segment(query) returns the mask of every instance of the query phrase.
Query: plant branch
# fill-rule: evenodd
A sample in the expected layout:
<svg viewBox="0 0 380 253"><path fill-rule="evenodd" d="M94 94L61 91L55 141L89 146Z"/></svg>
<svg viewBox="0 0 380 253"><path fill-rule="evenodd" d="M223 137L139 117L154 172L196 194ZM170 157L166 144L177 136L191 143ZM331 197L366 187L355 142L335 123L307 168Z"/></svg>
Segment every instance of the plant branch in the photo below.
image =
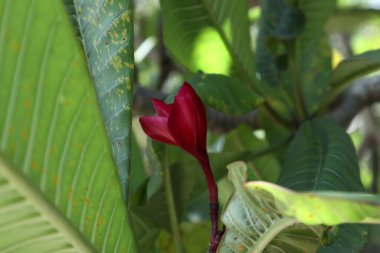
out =
<svg viewBox="0 0 380 253"><path fill-rule="evenodd" d="M335 101L326 114L327 117L344 127L347 127L354 117L363 109L371 105L376 102L380 102L380 75L378 75L373 77L360 79L354 82L354 84Z"/></svg>
<svg viewBox="0 0 380 253"><path fill-rule="evenodd" d="M294 104L296 109L299 116L302 121L306 119L308 115L302 89L302 85L300 77L301 76L299 72L300 71L299 60L299 55L298 40L294 40L294 42L289 47L290 54L290 58L289 60L293 78L294 100Z"/></svg>

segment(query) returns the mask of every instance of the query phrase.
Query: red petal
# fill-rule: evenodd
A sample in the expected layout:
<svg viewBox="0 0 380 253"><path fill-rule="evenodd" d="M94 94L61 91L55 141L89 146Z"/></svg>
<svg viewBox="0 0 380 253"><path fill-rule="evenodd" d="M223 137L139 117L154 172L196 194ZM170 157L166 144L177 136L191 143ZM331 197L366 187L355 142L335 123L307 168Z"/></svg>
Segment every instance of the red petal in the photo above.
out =
<svg viewBox="0 0 380 253"><path fill-rule="evenodd" d="M152 99L153 105L156 112L158 116L167 117L165 118L169 117L169 115L172 109L173 105L171 104L167 104L160 100L156 99Z"/></svg>
<svg viewBox="0 0 380 253"><path fill-rule="evenodd" d="M195 123L197 135L197 145L199 150L202 150L207 153L206 150L207 127L207 118L205 108L203 104L203 103L190 84L186 82L184 82L184 83L180 91L179 91L177 96L189 96L189 100L188 103L194 104L196 108L197 112L196 123Z"/></svg>
<svg viewBox="0 0 380 253"><path fill-rule="evenodd" d="M175 140L178 146L190 153L198 158L204 158L207 156L206 147L206 140L207 122L205 109L200 99L192 88L188 83L185 83L180 90L175 99L172 110L169 117L168 126L171 134Z"/></svg>
<svg viewBox="0 0 380 253"><path fill-rule="evenodd" d="M140 117L139 120L143 130L148 136L157 141L163 142L168 144L172 144L176 145L176 143L173 138L168 129L168 118L163 117L151 116L147 116L143 117Z"/></svg>

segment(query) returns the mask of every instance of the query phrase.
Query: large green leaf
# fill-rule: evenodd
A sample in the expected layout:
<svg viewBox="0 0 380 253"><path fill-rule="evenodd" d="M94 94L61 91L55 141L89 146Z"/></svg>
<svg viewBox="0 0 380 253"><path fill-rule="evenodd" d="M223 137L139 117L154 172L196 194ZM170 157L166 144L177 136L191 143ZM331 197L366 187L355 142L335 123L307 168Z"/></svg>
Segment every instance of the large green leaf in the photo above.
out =
<svg viewBox="0 0 380 253"><path fill-rule="evenodd" d="M250 112L259 105L264 102L263 98L237 80L220 74L209 74L197 73L191 77L188 81L195 89L206 105L225 113L233 115L241 115Z"/></svg>
<svg viewBox="0 0 380 253"><path fill-rule="evenodd" d="M356 55L346 59L341 62L333 72L331 83L332 87L341 91L348 86L349 82L357 78L375 71L380 69L380 50L372 50L374 51L369 51L362 54Z"/></svg>
<svg viewBox="0 0 380 253"><path fill-rule="evenodd" d="M322 224L331 226L343 223L369 223L380 224L380 197L371 194L363 193L351 193L332 191L298 192L292 191L286 188L271 183L260 181L248 183L243 187L265 201L275 201L275 209L283 215L296 218L299 221L306 224Z"/></svg>
<svg viewBox="0 0 380 253"><path fill-rule="evenodd" d="M116 169L98 109L93 88L84 57L63 6L60 1L27 0L23 1L1 0L0 5L0 149L1 156L0 175L0 252L135 252L127 214Z"/></svg>
<svg viewBox="0 0 380 253"><path fill-rule="evenodd" d="M298 223L295 219L282 216L273 208L275 204L273 198L263 200L252 191L247 191L243 185L246 179L246 167L244 163L239 162L228 165L229 173L229 178L234 184L236 191L223 211L221 218L227 229L225 233L218 249L218 253L250 252L287 253L316 252L319 245L319 237L322 229L316 227L314 228Z"/></svg>
<svg viewBox="0 0 380 253"><path fill-rule="evenodd" d="M164 40L166 45L173 55L185 66L194 72L198 70L214 73L228 73L231 65L235 67L238 74L244 79L250 81L254 80L254 75L253 56L251 48L251 42L249 32L248 11L247 1L243 0L221 0L217 1L209 0L187 0L183 1L171 0L160 0L163 14L164 36Z"/></svg>
<svg viewBox="0 0 380 253"><path fill-rule="evenodd" d="M302 125L294 139L289 146L288 152L284 167L280 175L278 184L291 189L301 191L324 190L349 191L363 191L364 189L361 183L357 158L355 150L351 140L342 128L331 122L322 118L317 118L306 122Z"/></svg>
<svg viewBox="0 0 380 253"><path fill-rule="evenodd" d="M333 123L321 118L316 118L303 124L289 147L287 156L284 167L280 175L278 183L283 186L298 191L332 191L359 192L364 190L360 180L358 163L355 150L350 138L343 129ZM335 242L328 247L321 248L320 252L329 252L335 248L346 252L352 249L360 249L363 245L367 231L366 225L344 225L339 227L341 232L339 233ZM347 238L347 233L354 233L364 236L357 236L346 242L343 238Z"/></svg>
<svg viewBox="0 0 380 253"><path fill-rule="evenodd" d="M128 198L129 177L130 171L131 123L132 91L133 74L134 70L133 55L134 51L132 6L132 0L95 1L85 0L65 0L68 11L74 16L83 44L86 54L90 71L95 84L97 99L101 109L105 127L107 131L111 144L116 163L119 170L119 174L125 199Z"/></svg>

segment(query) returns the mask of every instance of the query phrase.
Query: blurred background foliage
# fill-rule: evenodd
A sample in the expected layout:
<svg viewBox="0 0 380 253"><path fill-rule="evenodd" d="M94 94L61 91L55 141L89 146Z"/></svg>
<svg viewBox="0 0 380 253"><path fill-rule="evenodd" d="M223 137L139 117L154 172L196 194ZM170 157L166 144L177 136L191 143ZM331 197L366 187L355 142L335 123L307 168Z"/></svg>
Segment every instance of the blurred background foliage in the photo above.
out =
<svg viewBox="0 0 380 253"><path fill-rule="evenodd" d="M146 89L150 92L148 96L161 96L172 92L191 76L191 67L210 73L232 74L235 70L229 55L215 32L210 29L204 29L193 42L193 49L186 53L192 62L187 65L180 64L181 59L174 59L164 44L160 4L159 0L135 0L135 59L136 65L135 80L137 85ZM161 145L149 142L139 127L136 112L133 123L132 180L132 197L133 215L136 222L136 228L141 238L140 244L147 250L154 252L175 252L171 242L162 184L163 177L160 162ZM211 131L208 136L208 148L219 185L222 208L227 201L233 189L226 177L225 165L232 161L241 160L248 162L250 180L263 180L275 182L278 176L286 139L270 146L263 130L252 131L250 127L243 125L228 132ZM201 245L207 246L209 228L206 222L208 218L207 193L201 170L193 170L197 165L191 157L175 148L168 147L173 189L184 244L187 252L205 252ZM338 0L338 6L324 29L328 32L332 56L332 64L335 68L340 61L350 56L379 48L380 42L380 0ZM375 104L357 115L348 129L359 154L362 181L368 191L377 193L380 186L379 174L380 150L380 105ZM260 13L260 1L249 0L249 26L252 48L256 48ZM368 246L363 252L380 252L380 229L372 225ZM152 111L139 101L135 101L135 107L139 113Z"/></svg>

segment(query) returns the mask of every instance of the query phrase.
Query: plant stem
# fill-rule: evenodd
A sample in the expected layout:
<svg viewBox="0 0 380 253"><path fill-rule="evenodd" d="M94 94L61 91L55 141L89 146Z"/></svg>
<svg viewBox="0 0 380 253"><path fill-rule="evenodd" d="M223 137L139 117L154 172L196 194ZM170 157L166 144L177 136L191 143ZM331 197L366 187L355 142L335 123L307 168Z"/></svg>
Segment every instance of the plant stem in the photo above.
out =
<svg viewBox="0 0 380 253"><path fill-rule="evenodd" d="M285 129L290 130L292 129L292 124L285 118L280 115L272 108L270 104L266 101L263 105L265 110L272 119L285 128Z"/></svg>
<svg viewBox="0 0 380 253"><path fill-rule="evenodd" d="M173 193L172 189L172 185L170 173L167 158L166 150L165 146L163 151L164 155L163 168L164 180L165 192L168 211L169 215L171 230L173 238L175 248L177 253L183 253L185 252L182 245L180 234L177 217L176 210Z"/></svg>
<svg viewBox="0 0 380 253"><path fill-rule="evenodd" d="M296 39L293 44L289 46L290 56L290 64L292 72L294 85L294 92L295 106L296 110L302 121L308 117L308 114L305 103L302 90L302 86L300 78L300 70L298 52L299 52L298 47L298 40Z"/></svg>
<svg viewBox="0 0 380 253"><path fill-rule="evenodd" d="M205 159L198 159L201 166L205 175L208 187L209 193L210 216L212 229L211 232L209 253L213 253L215 252L224 233L224 227L220 232L218 224L219 218L219 211L218 192L217 185L213 176L212 170L208 159L204 160Z"/></svg>

